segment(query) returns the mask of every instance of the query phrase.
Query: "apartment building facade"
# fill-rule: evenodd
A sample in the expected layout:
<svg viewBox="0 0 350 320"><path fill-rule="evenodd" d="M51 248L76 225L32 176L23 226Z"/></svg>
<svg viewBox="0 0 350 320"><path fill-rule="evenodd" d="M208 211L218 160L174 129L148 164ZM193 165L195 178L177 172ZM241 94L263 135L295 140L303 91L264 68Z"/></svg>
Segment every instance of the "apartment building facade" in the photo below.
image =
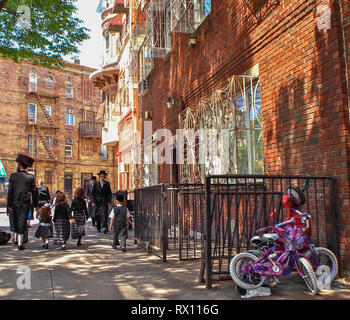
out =
<svg viewBox="0 0 350 320"><path fill-rule="evenodd" d="M72 198L75 189L80 186L85 187L90 177L97 174L101 169L106 170L113 190L117 188L117 180L113 149L102 145L102 124L96 120L98 108L101 102L101 93L89 81L89 75L95 70L76 63L68 63L64 62L62 67L51 69L25 62L15 63L10 60L0 60L0 117L1 121L0 132L1 140L0 157L8 176L18 168L15 160L17 153L23 152L32 156L36 160L32 169L35 174L37 181L42 178L53 194L57 190L65 192L68 199ZM2 203L6 197L6 183L1 185L2 189Z"/></svg>

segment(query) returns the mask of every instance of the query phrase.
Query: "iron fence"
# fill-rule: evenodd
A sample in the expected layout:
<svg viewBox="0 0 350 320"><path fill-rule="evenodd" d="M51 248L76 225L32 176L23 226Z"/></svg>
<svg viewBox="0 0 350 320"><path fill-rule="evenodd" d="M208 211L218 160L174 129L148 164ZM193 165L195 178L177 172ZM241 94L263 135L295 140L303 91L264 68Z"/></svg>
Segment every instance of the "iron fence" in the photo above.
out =
<svg viewBox="0 0 350 320"><path fill-rule="evenodd" d="M175 255L179 260L197 259L202 257L204 245L205 221L203 214L205 210L205 193L203 184L163 184L137 189L135 191L135 238L138 243L152 249L154 251L160 251L164 262L170 254Z"/></svg>
<svg viewBox="0 0 350 320"><path fill-rule="evenodd" d="M282 198L287 186L293 184L301 188L306 176L289 176L281 175L277 176L259 175L228 175L223 176L206 176L205 194L206 206L206 228L205 251L200 272L200 281L205 282L207 288L211 288L213 280L220 280L229 279L229 262L234 254L249 249L249 241L257 229L278 223L286 219L289 210L281 208ZM305 192L306 202L300 210L311 214L312 234L311 241L317 246L324 246L329 248L338 255L336 224L336 212L334 198L334 179L329 177L310 177L310 185ZM272 218L268 215L276 209L276 214Z"/></svg>

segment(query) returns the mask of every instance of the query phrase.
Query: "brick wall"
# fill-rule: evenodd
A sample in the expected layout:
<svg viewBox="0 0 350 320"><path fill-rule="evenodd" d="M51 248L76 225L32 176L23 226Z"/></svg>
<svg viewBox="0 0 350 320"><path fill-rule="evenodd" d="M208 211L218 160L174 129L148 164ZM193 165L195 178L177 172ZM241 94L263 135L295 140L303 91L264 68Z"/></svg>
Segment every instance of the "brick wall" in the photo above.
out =
<svg viewBox="0 0 350 320"><path fill-rule="evenodd" d="M97 110L100 100L99 90L89 83L89 74L95 70L83 66L68 64L62 68L70 70L50 69L28 63L17 64L9 60L0 60L0 156L3 160L7 173L10 174L16 170L16 164L14 160L18 152L28 153L28 135L33 134L33 126L28 126L28 103L37 103L37 123L43 136L49 136L56 139L56 143L51 146L51 150L58 159L57 163L47 159L48 155L38 136L37 139L37 154L34 168L37 174L37 179L45 179L45 171L53 171L52 182L49 186L52 192L58 189L64 191L64 173L73 173L73 191L81 185L81 178L83 173L91 173L95 175L102 169L108 171L113 190L117 188L117 172L114 166L114 159L113 148L109 148L109 156L107 160L102 160L100 156L101 149L101 139L83 137L79 135L79 123L84 120L82 110ZM43 104L52 106L52 119L57 132L50 126L35 96L28 94L29 73L36 73L38 80L37 88ZM73 138L73 157L69 158L65 157L64 151L66 143L66 138ZM75 126L65 125L65 117L67 109L73 109L75 116ZM66 98L66 89L65 85L69 80L73 85L73 98ZM45 88L45 78L50 75L54 81L54 89Z"/></svg>
<svg viewBox="0 0 350 320"><path fill-rule="evenodd" d="M150 90L141 100L141 117L146 109L153 111L153 130L165 126L174 131L178 126L177 117L182 108L178 101L182 100L185 107L194 107L202 97L209 96L214 89L222 86L230 76L242 74L258 63L261 85L261 94L265 173L328 175L337 178L337 200L339 243L343 265L350 269L350 203L349 166L350 162L348 93L345 69L349 64L349 55L344 56L343 27L345 32L345 48L350 49L350 14L349 1L342 1L342 17L340 7L337 1L330 1L331 15L331 30L319 30L317 26L317 6L327 2L311 0L302 1L282 0L262 22L255 24L253 18L242 1L224 0L212 1L212 12L193 35L176 33L172 33L172 49L167 59L155 59L154 68L150 77ZM159 169L160 182L169 182L169 166L164 166ZM174 96L177 102L175 107L170 110L166 108L166 100L168 96ZM188 45L189 37L196 38L196 43L194 47Z"/></svg>

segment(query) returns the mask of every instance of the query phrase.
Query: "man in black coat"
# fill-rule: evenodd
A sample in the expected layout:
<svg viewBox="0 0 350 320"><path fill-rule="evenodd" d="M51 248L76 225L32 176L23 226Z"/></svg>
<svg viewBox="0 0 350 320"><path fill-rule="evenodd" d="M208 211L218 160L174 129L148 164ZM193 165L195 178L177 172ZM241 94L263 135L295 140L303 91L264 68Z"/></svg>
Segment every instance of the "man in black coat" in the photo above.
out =
<svg viewBox="0 0 350 320"><path fill-rule="evenodd" d="M92 193L92 204L96 209L95 213L96 217L97 230L100 232L102 226L104 234L108 232L107 222L108 216L108 208L111 204L112 193L109 182L106 179L107 173L102 170L98 173L99 181L95 182L93 186Z"/></svg>
<svg viewBox="0 0 350 320"><path fill-rule="evenodd" d="M35 179L34 175L27 173L26 169L34 164L34 160L30 157L19 153L15 161L19 163L17 173L11 174L9 181L8 198L7 200L8 210L13 212L13 226L15 235L18 240L18 249L21 250L25 249L23 245L24 237L27 227L27 222L28 214L32 204L38 211L38 196L35 184Z"/></svg>
<svg viewBox="0 0 350 320"><path fill-rule="evenodd" d="M92 226L95 226L96 222L95 212L97 208L92 205L92 194L93 186L96 181L96 177L94 176L92 176L87 187L86 197L88 202L88 210L89 216L92 220Z"/></svg>

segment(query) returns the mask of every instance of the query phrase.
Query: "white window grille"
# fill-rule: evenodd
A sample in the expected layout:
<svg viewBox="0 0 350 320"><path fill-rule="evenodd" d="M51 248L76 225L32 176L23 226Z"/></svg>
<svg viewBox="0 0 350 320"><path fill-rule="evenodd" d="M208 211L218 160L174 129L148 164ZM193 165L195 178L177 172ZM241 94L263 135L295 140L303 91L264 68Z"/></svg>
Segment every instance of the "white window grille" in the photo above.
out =
<svg viewBox="0 0 350 320"><path fill-rule="evenodd" d="M28 122L31 123L36 123L37 121L37 105L35 104L29 104L28 107Z"/></svg>
<svg viewBox="0 0 350 320"><path fill-rule="evenodd" d="M32 73L29 76L29 90L33 92L36 92L37 90L37 78L36 74Z"/></svg>
<svg viewBox="0 0 350 320"><path fill-rule="evenodd" d="M49 77L46 78L45 83L45 87L51 89L55 86L54 85L53 78L49 76Z"/></svg>
<svg viewBox="0 0 350 320"><path fill-rule="evenodd" d="M146 10L146 30L148 46L151 51L151 56L157 58L164 58L168 53L171 49L169 45L170 43L169 39L170 35L170 15L171 11L168 4L168 0L150 0L150 1Z"/></svg>
<svg viewBox="0 0 350 320"><path fill-rule="evenodd" d="M169 5L171 12L170 19L171 17L171 32L190 33L194 32L197 27L201 24L204 19L211 11L211 0L170 0Z"/></svg>

